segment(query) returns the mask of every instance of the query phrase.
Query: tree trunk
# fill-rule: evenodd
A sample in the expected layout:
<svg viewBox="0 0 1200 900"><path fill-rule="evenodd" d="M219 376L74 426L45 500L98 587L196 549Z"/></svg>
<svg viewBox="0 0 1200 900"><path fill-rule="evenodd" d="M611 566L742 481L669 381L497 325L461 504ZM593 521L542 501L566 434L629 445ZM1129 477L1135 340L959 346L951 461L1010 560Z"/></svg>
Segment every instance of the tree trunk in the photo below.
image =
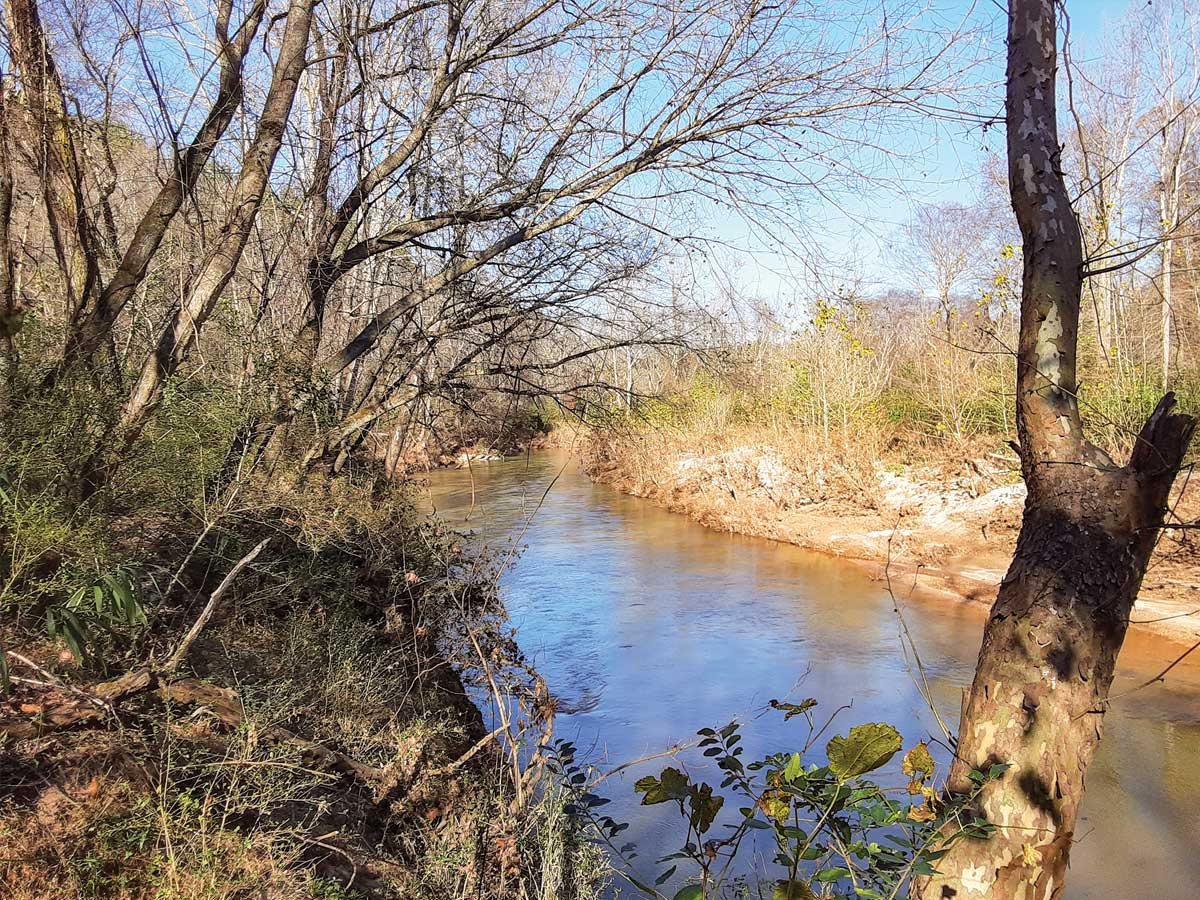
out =
<svg viewBox="0 0 1200 900"><path fill-rule="evenodd" d="M264 0L256 1L232 37L229 32L232 0L219 0L214 27L220 73L217 95L211 108L189 145L174 156L171 173L142 216L116 270L92 307L83 311L69 331L63 358L63 369L78 361L88 363L109 337L118 316L141 285L174 217L193 192L202 172L242 101L244 60L258 31L266 6Z"/></svg>
<svg viewBox="0 0 1200 900"><path fill-rule="evenodd" d="M1172 414L1175 399L1168 393L1144 427L1128 464L1120 467L1084 437L1077 401L1075 368L1083 257L1080 233L1062 177L1055 105L1056 33L1055 6L1049 0L1010 0L1006 110L1011 200L1023 235L1024 263L1017 382L1017 429L1028 496L1016 551L987 624L974 679L962 721L948 787L951 792L971 793L970 771L1002 763L1009 769L982 789L974 814L996 827L988 839L958 836L938 864L939 874L914 886L918 898L978 898L1044 900L1061 896L1087 769L1099 741L1107 695L1131 611L1164 515L1167 498L1195 424L1191 417Z"/></svg>
<svg viewBox="0 0 1200 900"><path fill-rule="evenodd" d="M19 353L16 337L22 323L22 310L17 298L15 285L16 255L10 232L14 195L14 179L9 150L10 142L8 111L8 88L0 82L0 340L5 361L3 390L0 394L0 410L9 411L16 399Z"/></svg>
<svg viewBox="0 0 1200 900"><path fill-rule="evenodd" d="M1162 382L1164 389L1168 386L1170 380L1172 324L1172 277L1174 241L1169 237L1163 244L1163 264L1161 282L1161 336Z"/></svg>
<svg viewBox="0 0 1200 900"><path fill-rule="evenodd" d="M314 0L292 0L271 83L254 137L248 149L240 173L232 191L231 212L215 244L205 258L158 341L143 362L140 372L120 415L113 450L99 467L94 459L85 469L85 488L89 493L105 480L110 469L138 437L162 397L165 382L185 360L235 272L268 186L270 173L282 141L300 79L305 67Z"/></svg>
<svg viewBox="0 0 1200 900"><path fill-rule="evenodd" d="M22 99L33 133L30 154L37 168L50 237L63 280L67 320L73 322L98 288L100 276L98 251L84 190L83 176L73 137L60 73L45 34L36 0L7 0L6 15L12 62L20 78Z"/></svg>

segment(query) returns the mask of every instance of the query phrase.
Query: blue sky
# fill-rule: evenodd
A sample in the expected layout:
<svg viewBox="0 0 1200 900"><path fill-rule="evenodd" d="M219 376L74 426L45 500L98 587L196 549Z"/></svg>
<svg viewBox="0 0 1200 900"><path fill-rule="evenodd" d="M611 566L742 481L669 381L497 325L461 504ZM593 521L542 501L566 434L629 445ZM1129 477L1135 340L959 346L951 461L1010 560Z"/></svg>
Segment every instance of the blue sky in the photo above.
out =
<svg viewBox="0 0 1200 900"><path fill-rule="evenodd" d="M714 230L719 239L740 248L733 256L737 271L736 281L741 291L783 309L791 298L838 286L827 281L815 283L807 261L822 255L832 263L825 268L845 274L844 283L858 282L867 289L889 286L913 287L912 278L891 252L916 203L972 202L979 197L983 183L981 171L989 154L1004 155L1003 123L985 130L978 123L925 120L896 135L894 149L901 158L888 164L895 170L891 185L867 184L861 190L834 203L816 202L806 211L807 239L817 244L782 252L772 237L744 224L726 219ZM1002 115L1004 59L1002 38L1006 12L1004 4L987 0L972 4L964 0L934 1L947 18L969 15L992 35L989 47L993 54L974 80L987 86L978 113ZM1084 61L1106 26L1142 0L1067 0L1073 52L1077 62Z"/></svg>

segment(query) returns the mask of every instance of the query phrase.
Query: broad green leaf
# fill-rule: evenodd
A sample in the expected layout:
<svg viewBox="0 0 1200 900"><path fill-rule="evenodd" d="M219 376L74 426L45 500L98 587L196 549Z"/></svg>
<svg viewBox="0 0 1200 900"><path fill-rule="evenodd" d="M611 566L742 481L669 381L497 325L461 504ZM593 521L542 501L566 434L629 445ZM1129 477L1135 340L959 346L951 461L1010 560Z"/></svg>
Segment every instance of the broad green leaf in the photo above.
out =
<svg viewBox="0 0 1200 900"><path fill-rule="evenodd" d="M689 801L691 810L690 823L699 835L708 831L724 802L724 798L720 796L713 797L711 785L706 784L691 787Z"/></svg>
<svg viewBox="0 0 1200 900"><path fill-rule="evenodd" d="M704 900L703 888L700 885L695 884L685 886L674 895L673 900Z"/></svg>
<svg viewBox="0 0 1200 900"><path fill-rule="evenodd" d="M831 867L823 870L816 875L814 880L824 883L832 882L844 878L848 877L852 874L849 869L842 867Z"/></svg>
<svg viewBox="0 0 1200 900"><path fill-rule="evenodd" d="M658 778L647 776L635 782L634 791L645 794L641 805L652 805L672 800L683 801L689 796L689 783L686 775L674 768L665 768Z"/></svg>
<svg viewBox="0 0 1200 900"><path fill-rule="evenodd" d="M772 894L772 900L815 900L816 896L806 882L795 880L777 882Z"/></svg>
<svg viewBox="0 0 1200 900"><path fill-rule="evenodd" d="M829 760L829 768L839 780L843 781L875 770L886 764L901 748L902 742L901 736L895 728L885 723L873 723L852 727L848 737L837 736L830 740L826 747Z"/></svg>
<svg viewBox="0 0 1200 900"><path fill-rule="evenodd" d="M783 772L783 776L786 781L791 782L795 780L802 772L802 761L799 753L793 753L788 763Z"/></svg>

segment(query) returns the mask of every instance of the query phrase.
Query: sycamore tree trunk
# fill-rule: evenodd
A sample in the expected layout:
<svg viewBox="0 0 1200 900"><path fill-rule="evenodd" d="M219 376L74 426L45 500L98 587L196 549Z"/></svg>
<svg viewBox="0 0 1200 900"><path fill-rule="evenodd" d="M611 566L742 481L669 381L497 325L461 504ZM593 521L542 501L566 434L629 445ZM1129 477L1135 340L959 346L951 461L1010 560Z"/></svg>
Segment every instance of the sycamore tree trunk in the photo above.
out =
<svg viewBox="0 0 1200 900"><path fill-rule="evenodd" d="M1010 767L983 790L974 813L996 827L988 839L958 837L938 864L939 874L914 886L918 898L1045 900L1061 896L1086 773L1100 738L1106 700L1128 619L1164 516L1167 498L1195 425L1193 418L1172 413L1174 399L1168 393L1145 425L1127 465L1118 465L1085 438L1076 397L1076 343L1081 299L1083 255L1080 231L1062 177L1055 104L1056 28L1054 0L1010 0L1006 107L1010 193L1023 238L1024 263L1017 382L1017 428L1028 495L1016 551L988 621L961 727L948 789L969 794L969 771L1002 762Z"/></svg>

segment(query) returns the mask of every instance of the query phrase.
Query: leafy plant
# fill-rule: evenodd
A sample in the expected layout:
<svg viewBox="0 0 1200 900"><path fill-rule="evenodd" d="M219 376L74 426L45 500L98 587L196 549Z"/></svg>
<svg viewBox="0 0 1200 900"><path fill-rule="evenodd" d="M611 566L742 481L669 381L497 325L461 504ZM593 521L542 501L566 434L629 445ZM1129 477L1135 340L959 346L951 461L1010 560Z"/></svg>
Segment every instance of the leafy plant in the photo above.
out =
<svg viewBox="0 0 1200 900"><path fill-rule="evenodd" d="M800 703L770 702L787 719L803 717L809 725L808 741L799 751L774 753L752 763L743 760L742 724L734 721L719 729L700 729L698 747L725 775L718 787L691 778L685 768L671 766L634 784L645 805L671 804L677 809L684 835L679 849L658 859L664 867L651 887L630 876L631 882L648 896L667 897L658 890L678 875L687 873L690 882L672 894L672 900L703 900L746 893L745 876L735 872L734 862L747 856L757 834L770 841L774 871L755 874L773 900L809 900L813 898L896 898L914 876L932 875L950 840L987 836L992 826L965 814L984 785L1001 776L1007 767L1000 764L969 776L977 789L967 796L942 796L930 786L936 765L924 741L914 745L902 759L902 771L910 780L901 794L864 777L888 764L902 749L901 735L888 723L864 723L826 741L824 759L811 759L813 747L829 723L818 729L811 715L817 701L808 698ZM568 747L567 776L579 791L581 813L588 815L597 803L574 763L573 747ZM590 816L602 839L610 842L624 828L607 817ZM952 819L960 827L947 839L942 828ZM628 844L620 850L627 860L634 856Z"/></svg>
<svg viewBox="0 0 1200 900"><path fill-rule="evenodd" d="M136 593L136 584L129 572L119 571L102 576L94 585L78 587L63 604L46 609L46 628L51 637L62 637L76 660L82 661L89 647L103 635L115 638L115 629L120 626L137 627L147 623L144 608Z"/></svg>

